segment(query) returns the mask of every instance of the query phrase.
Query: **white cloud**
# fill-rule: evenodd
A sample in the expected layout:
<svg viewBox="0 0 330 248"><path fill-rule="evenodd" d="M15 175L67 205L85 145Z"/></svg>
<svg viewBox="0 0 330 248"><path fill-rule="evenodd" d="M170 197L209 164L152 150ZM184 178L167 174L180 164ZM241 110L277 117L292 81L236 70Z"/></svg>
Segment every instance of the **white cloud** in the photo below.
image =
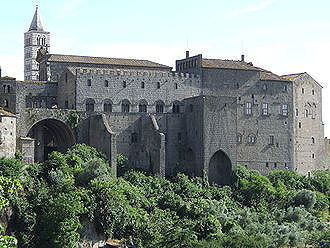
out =
<svg viewBox="0 0 330 248"><path fill-rule="evenodd" d="M264 0L255 5L250 7L237 9L230 11L226 13L221 17L225 18L228 18L245 14L262 10L263 9L264 9L276 1L274 0Z"/></svg>

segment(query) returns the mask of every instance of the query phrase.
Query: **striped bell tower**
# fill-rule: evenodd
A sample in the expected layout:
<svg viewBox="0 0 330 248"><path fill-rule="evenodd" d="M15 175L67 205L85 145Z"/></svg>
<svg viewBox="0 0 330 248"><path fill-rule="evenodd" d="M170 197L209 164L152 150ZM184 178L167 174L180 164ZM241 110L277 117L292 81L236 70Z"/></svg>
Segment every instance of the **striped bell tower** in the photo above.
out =
<svg viewBox="0 0 330 248"><path fill-rule="evenodd" d="M39 48L44 47L49 51L50 45L50 33L44 30L39 12L37 5L36 9L31 23L28 31L24 33L24 80L28 80L39 81L39 65L36 60L37 52Z"/></svg>

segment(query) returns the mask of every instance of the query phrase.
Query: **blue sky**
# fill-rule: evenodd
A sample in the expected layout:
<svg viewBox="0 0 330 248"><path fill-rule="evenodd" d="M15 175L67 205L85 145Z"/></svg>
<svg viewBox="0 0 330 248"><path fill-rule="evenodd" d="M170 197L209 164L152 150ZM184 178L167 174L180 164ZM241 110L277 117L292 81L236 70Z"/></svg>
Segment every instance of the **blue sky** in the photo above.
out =
<svg viewBox="0 0 330 248"><path fill-rule="evenodd" d="M270 70L279 75L306 71L323 86L323 120L325 124L325 135L330 137L330 96L330 77L328 76L330 56L330 1L326 0L307 1L303 0L208 0L173 1L129 0L124 1L102 0L38 0L33 1L19 0L1 1L0 30L0 63L3 74L23 79L23 33L27 31L33 16L36 4L38 4L45 29L51 33L51 53L133 58L147 59L173 66L176 59L183 58L188 47L191 55L202 53L205 58L239 59L241 54L245 54L246 60L251 61L257 66Z"/></svg>

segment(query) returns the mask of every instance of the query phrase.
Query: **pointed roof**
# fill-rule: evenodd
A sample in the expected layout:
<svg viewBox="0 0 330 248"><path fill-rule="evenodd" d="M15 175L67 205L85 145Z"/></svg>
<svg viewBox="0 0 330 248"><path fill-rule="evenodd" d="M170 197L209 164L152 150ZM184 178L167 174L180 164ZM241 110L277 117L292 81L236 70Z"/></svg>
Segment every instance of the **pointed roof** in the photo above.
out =
<svg viewBox="0 0 330 248"><path fill-rule="evenodd" d="M36 6L36 9L30 26L29 31L44 31L43 26L42 24L40 14L39 16L38 6Z"/></svg>

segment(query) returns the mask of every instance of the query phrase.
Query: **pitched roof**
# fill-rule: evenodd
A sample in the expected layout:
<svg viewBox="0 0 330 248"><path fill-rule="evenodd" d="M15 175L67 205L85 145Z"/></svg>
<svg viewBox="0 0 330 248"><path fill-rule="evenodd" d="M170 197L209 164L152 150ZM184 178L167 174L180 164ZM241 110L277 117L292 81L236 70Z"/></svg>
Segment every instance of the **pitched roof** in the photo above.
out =
<svg viewBox="0 0 330 248"><path fill-rule="evenodd" d="M303 73L297 73L293 74L283 75L281 77L288 80L293 80L304 74L305 74L305 72Z"/></svg>
<svg viewBox="0 0 330 248"><path fill-rule="evenodd" d="M29 31L44 31L42 23L41 18L38 11L38 6L37 6L31 23L30 26Z"/></svg>
<svg viewBox="0 0 330 248"><path fill-rule="evenodd" d="M169 70L172 68L171 67L150 61L146 60L116 58L94 57L86 56L68 55L50 54L48 58L48 61L59 62L78 63L91 64L99 64L116 65L123 66L144 67L160 68Z"/></svg>
<svg viewBox="0 0 330 248"><path fill-rule="evenodd" d="M203 58L202 61L202 67L207 68L212 68L229 69L244 70L248 70L259 71L260 69L256 67L253 66L252 63L248 63L243 61L230 60L214 59L209 59Z"/></svg>
<svg viewBox="0 0 330 248"><path fill-rule="evenodd" d="M269 71L264 70L260 72L260 80L265 81L291 81L287 79L273 73Z"/></svg>

